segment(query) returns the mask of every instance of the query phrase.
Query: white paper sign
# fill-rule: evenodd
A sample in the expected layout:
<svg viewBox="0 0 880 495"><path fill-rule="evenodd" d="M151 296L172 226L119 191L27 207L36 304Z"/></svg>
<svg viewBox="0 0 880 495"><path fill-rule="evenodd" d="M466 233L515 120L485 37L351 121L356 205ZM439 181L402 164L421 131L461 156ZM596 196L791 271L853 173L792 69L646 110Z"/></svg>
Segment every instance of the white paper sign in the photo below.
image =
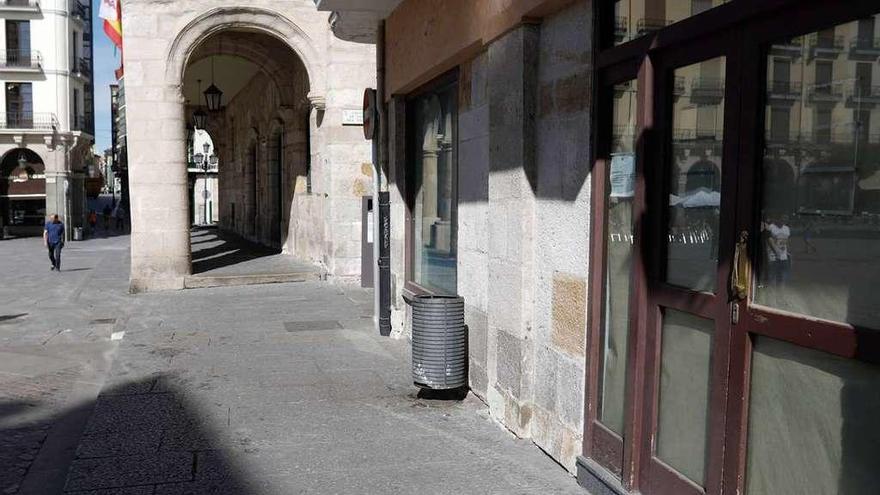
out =
<svg viewBox="0 0 880 495"><path fill-rule="evenodd" d="M635 184L635 170L634 155L631 153L612 154L609 178L610 179L611 191L610 197L633 197Z"/></svg>

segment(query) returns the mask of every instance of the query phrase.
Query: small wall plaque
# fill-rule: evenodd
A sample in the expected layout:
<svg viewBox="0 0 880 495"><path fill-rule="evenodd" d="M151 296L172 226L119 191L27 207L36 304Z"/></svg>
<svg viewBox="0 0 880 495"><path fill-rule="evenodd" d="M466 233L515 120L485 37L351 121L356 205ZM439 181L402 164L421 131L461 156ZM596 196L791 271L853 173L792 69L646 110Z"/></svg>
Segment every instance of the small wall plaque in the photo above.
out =
<svg viewBox="0 0 880 495"><path fill-rule="evenodd" d="M343 109L342 120L342 125L362 126L364 122L363 121L363 109Z"/></svg>

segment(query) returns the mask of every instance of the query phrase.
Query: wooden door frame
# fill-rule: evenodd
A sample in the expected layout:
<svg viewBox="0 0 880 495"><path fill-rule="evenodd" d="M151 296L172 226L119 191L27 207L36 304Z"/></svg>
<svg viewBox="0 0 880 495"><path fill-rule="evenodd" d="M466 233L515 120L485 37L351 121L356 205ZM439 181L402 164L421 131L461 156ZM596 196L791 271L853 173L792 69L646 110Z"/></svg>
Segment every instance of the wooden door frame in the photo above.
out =
<svg viewBox="0 0 880 495"><path fill-rule="evenodd" d="M661 240L666 227L662 217L665 186L654 168L646 166L647 156L667 156L668 129L663 129L663 103L656 95L671 94L661 74L655 74L657 63L671 68L671 60L663 56L681 49L704 49L700 42L717 38L719 31L735 38L726 42L725 128L722 173L722 197L716 299L725 299L735 235L744 229L753 232L760 212L753 204L759 185L763 143L766 42L802 34L878 13L878 7L868 2L829 5L819 0L735 0L613 48L613 0L596 2L595 30L596 92L593 122L594 157L593 161L590 283L591 291L585 389L583 456L620 477L620 487L626 491L650 490L647 475L651 449L646 439L652 430L652 398L649 359L658 360L646 351L660 349L651 339L659 336L657 304L678 300L689 313L709 315L717 324L713 341L713 357L723 354L723 360L712 360L712 380L722 384L726 392L710 395L710 409L722 411L720 424L712 425L708 456L713 449L728 453L707 463L707 492L716 493L743 490L749 379L752 334L759 334L854 359L880 364L880 333L838 322L811 321L811 331L804 332L802 317L741 302L739 324L729 324L731 305L699 295L684 300L675 292L653 281L661 280L664 252L646 249L643 239ZM636 148L636 199L633 210L635 235L626 386L624 439L597 422L604 314L607 169L609 165L611 99L602 97L634 70L638 66L638 127L641 131ZM752 235L749 256L755 260L758 236ZM718 332L720 322L727 323L727 332ZM656 293L648 305L648 290ZM653 185L646 198L646 184Z"/></svg>

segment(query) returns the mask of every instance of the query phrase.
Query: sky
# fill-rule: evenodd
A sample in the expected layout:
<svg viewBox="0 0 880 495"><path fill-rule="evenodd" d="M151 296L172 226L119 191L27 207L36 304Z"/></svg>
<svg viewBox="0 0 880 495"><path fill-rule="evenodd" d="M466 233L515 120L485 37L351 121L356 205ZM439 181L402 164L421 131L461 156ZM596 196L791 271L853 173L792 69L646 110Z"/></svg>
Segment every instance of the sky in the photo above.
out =
<svg viewBox="0 0 880 495"><path fill-rule="evenodd" d="M92 0L93 7L92 11L94 36L94 77L95 99L95 151L100 154L111 146L111 129L109 85L116 82L114 72L120 65L120 55L103 30L103 21L98 16L101 0Z"/></svg>

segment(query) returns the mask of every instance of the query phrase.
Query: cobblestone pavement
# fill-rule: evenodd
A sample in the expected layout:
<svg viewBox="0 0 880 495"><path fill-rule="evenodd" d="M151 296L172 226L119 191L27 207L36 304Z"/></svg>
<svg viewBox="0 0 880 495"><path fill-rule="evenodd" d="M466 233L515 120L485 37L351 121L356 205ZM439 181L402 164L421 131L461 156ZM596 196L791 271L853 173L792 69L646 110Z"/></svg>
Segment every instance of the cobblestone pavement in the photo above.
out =
<svg viewBox="0 0 880 495"><path fill-rule="evenodd" d="M0 352L19 352L17 372L0 365L2 379L21 384L2 403L4 459L22 464L2 488L12 493L59 493L99 495L364 493L463 493L584 494L572 477L528 441L516 439L487 416L485 406L472 396L459 401L435 400L419 395L409 376L408 342L374 336L371 320L372 295L363 289L316 282L192 290L131 296L126 293L127 261L123 238L71 245L68 266L90 269L59 274L35 271L29 250L26 262L0 265L16 274L3 288L2 315L28 314L0 322ZM25 241L0 242L0 261L21 250ZM58 349L49 362L33 349ZM31 403L39 403L40 415L24 411Z"/></svg>

